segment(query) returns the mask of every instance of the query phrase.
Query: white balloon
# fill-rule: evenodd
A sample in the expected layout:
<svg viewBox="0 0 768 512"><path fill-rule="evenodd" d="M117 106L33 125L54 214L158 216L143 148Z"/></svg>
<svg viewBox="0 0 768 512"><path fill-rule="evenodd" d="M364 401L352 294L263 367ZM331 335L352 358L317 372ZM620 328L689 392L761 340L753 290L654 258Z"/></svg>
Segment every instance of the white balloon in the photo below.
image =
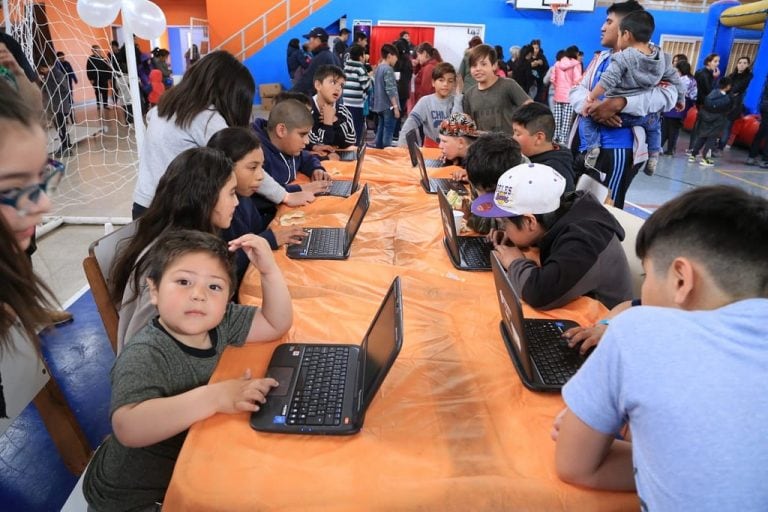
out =
<svg viewBox="0 0 768 512"><path fill-rule="evenodd" d="M121 0L77 0L77 10L78 14L83 21L90 26L101 28L110 25L115 19L121 7Z"/></svg>
<svg viewBox="0 0 768 512"><path fill-rule="evenodd" d="M162 35L166 28L166 18L161 8L153 2L146 0L123 0L122 5L123 9L122 14L128 23L132 32L142 39L155 39Z"/></svg>

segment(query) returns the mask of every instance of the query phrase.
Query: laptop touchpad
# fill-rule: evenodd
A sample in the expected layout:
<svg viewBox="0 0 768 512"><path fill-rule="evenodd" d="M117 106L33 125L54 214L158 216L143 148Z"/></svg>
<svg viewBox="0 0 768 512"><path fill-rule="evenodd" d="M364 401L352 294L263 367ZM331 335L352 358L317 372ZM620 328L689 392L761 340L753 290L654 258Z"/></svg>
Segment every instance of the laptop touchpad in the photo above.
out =
<svg viewBox="0 0 768 512"><path fill-rule="evenodd" d="M267 377L272 378L278 381L279 385L277 388L274 388L270 391L269 396L283 396L287 395L290 389L293 375L295 369L290 367L270 367L267 372Z"/></svg>

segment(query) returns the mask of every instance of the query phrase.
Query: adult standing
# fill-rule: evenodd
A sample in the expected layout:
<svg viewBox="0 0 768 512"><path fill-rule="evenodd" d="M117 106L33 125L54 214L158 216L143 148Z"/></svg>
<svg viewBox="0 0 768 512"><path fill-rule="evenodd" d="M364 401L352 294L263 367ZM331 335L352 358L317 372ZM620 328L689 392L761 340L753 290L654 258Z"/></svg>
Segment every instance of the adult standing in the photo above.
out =
<svg viewBox="0 0 768 512"><path fill-rule="evenodd" d="M546 104L547 102L547 98L546 87L544 87L543 80L549 68L548 62L546 56L545 56L539 39L535 39L531 41L530 45L532 49L531 62L530 61L532 73L536 81L537 89L536 96L532 95L532 97L535 101Z"/></svg>
<svg viewBox="0 0 768 512"><path fill-rule="evenodd" d="M457 72L457 91L460 93L467 90L476 84L476 80L472 77L469 62L469 51L473 48L483 43L481 38L478 36L473 36L468 43L468 47L465 51L461 63Z"/></svg>
<svg viewBox="0 0 768 512"><path fill-rule="evenodd" d="M517 58L511 71L511 76L529 96L534 97L537 91L535 78L531 67L531 63L533 52L531 45L525 45L520 50Z"/></svg>
<svg viewBox="0 0 768 512"><path fill-rule="evenodd" d="M350 32L348 29L344 28L340 30L339 35L334 43L333 52L339 59L343 63L345 59L344 57L348 50L347 42L349 38Z"/></svg>
<svg viewBox="0 0 768 512"><path fill-rule="evenodd" d="M51 66L43 63L39 66L40 75L43 80L43 87L42 87L47 113L53 120L58 133L60 144L59 148L54 151L55 158L61 158L69 155L70 151L73 146L70 141L67 128L66 119L70 115L72 103L71 94L68 84L66 75L61 68L55 65Z"/></svg>
<svg viewBox="0 0 768 512"><path fill-rule="evenodd" d="M602 150L594 167L605 177L602 181L611 191L611 196L616 207L623 208L627 191L638 170L634 165L635 157L633 150L635 139L635 130L621 126L619 113L640 116L653 112L669 111L675 105L677 98L677 89L670 87L657 86L641 94L627 97L611 97L595 104L586 113L596 121L602 124L600 137ZM613 54L618 51L619 25L622 19L631 12L645 10L636 0L612 4L607 10L607 17L601 28L601 45L607 49L603 51L592 61L580 83L570 91L569 98L576 112L583 112L586 98L610 63ZM580 141L580 151L586 151L585 141ZM638 144L638 151L644 150L645 144Z"/></svg>
<svg viewBox="0 0 768 512"><path fill-rule="evenodd" d="M70 90L70 91L74 90L74 84L78 84L78 80L75 72L70 62L66 60L64 52L59 51L56 54L57 59L56 66L59 66L62 71L66 74Z"/></svg>
<svg viewBox="0 0 768 512"><path fill-rule="evenodd" d="M731 110L728 114L728 123L720 139L718 147L721 151L728 145L733 123L742 116L743 110L744 97L747 89L753 77L750 67L751 62L749 57L743 56L738 59L735 70L728 76L732 81L732 86L729 94L731 97L733 106Z"/></svg>
<svg viewBox="0 0 768 512"><path fill-rule="evenodd" d="M341 61L330 49L328 45L328 33L321 27L316 27L302 37L308 39L307 48L312 54L312 59L307 68L302 75L293 86L291 91L303 93L310 97L315 94L314 81L314 75L318 68L323 65L334 65L342 68Z"/></svg>
<svg viewBox="0 0 768 512"><path fill-rule="evenodd" d="M287 66L292 85L295 85L296 81L301 77L307 67L309 66L310 60L301 47L300 42L298 38L294 38L289 41L287 49Z"/></svg>
<svg viewBox="0 0 768 512"><path fill-rule="evenodd" d="M720 75L719 67L720 59L719 54L713 53L704 58L704 67L698 70L694 75L697 85L697 96L696 103L697 111L700 111L703 106L705 99L713 89ZM696 141L700 127L700 123L698 115L690 137L689 146L687 153L691 152Z"/></svg>
<svg viewBox="0 0 768 512"><path fill-rule="evenodd" d="M407 104L410 93L411 82L413 77L413 62L412 64L409 42L405 39L401 38L394 42L393 44L397 50L397 61L394 68L398 92L400 116L396 119L395 128L393 135L394 139L398 139L401 125L407 119Z"/></svg>
<svg viewBox="0 0 768 512"><path fill-rule="evenodd" d="M91 49L92 55L88 57L86 65L86 72L88 79L93 87L95 94L99 111L103 109L110 109L108 102L109 85L112 78L112 68L110 64L104 56L103 51L98 45L92 45Z"/></svg>

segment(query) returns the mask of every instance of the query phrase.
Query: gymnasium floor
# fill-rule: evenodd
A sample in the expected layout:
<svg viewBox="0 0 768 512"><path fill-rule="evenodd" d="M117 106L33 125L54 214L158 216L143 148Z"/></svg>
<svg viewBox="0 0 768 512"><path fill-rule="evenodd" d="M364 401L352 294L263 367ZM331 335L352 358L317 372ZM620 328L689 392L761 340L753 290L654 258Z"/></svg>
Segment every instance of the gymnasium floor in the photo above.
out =
<svg viewBox="0 0 768 512"><path fill-rule="evenodd" d="M34 267L51 286L57 298L75 317L74 322L44 336L44 355L94 448L111 431L108 421L109 373L114 357L86 283L81 264L90 243L104 234L103 226L65 225L39 239L39 249L33 258ZM60 510L78 480L64 467L34 408L30 406L0 439L0 507L4 511L41 511ZM736 147L723 153L712 169L688 163L682 152L689 141L684 133L678 144L679 149L677 157L662 157L656 176L650 177L640 174L629 189L627 210L644 218L662 203L696 186L714 184L734 185L768 198L768 170L745 166L746 150ZM128 179L110 196L90 203L87 208L99 216L128 217L133 185ZM119 172L125 164L115 164L118 170L105 168L104 173ZM81 503L67 510L85 510L85 505ZM88 145L99 141L88 140Z"/></svg>

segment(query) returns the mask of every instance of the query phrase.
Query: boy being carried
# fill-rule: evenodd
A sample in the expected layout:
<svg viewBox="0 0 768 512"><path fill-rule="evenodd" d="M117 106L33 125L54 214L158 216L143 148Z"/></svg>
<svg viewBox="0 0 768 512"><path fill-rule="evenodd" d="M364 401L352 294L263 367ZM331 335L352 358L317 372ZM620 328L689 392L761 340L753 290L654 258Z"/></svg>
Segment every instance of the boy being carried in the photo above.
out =
<svg viewBox="0 0 768 512"><path fill-rule="evenodd" d="M555 130L555 121L552 113L547 106L534 102L518 107L513 116L514 139L520 144L521 152L533 163L540 163L555 169L566 181L565 191L569 192L574 190L573 156L571 151L552 143Z"/></svg>
<svg viewBox="0 0 768 512"><path fill-rule="evenodd" d="M307 148L324 159L338 159L335 149L348 147L356 143L356 135L354 122L350 111L338 101L342 94L345 82L345 75L341 68L331 65L323 65L317 69L314 79L314 87L317 92L312 99L312 110L313 124Z"/></svg>
<svg viewBox="0 0 768 512"><path fill-rule="evenodd" d="M414 106L401 130L401 134L406 134L412 130L423 130L424 138L435 142L439 141L441 123L448 118L455 112L460 112L461 106L458 96L454 95L456 84L456 73L454 68L450 63L442 62L434 66L431 74L434 93L421 97ZM407 146L406 136L400 136L398 142L398 146ZM422 145L427 141L421 141Z"/></svg>
<svg viewBox="0 0 768 512"><path fill-rule="evenodd" d="M677 87L678 95L676 110L683 110L685 103L685 89L667 54L663 53L660 48L650 43L655 27L653 16L645 10L629 13L620 20L618 45L622 51L614 54L609 65L587 98L579 127L579 133L587 149L585 160L587 166L594 168L600 154L600 125L588 115L588 109L603 97L631 96L640 94L654 88L662 81ZM644 172L652 176L657 166L661 147L661 116L659 112L651 112L644 116L620 115L623 127L640 126L645 129L648 148L648 159Z"/></svg>
<svg viewBox="0 0 768 512"><path fill-rule="evenodd" d="M251 233L228 243L211 234L188 230L168 232L154 244L149 255L148 287L160 315L135 335L116 360L112 372L111 422L114 433L97 450L86 471L83 489L90 510L148 510L163 499L186 434L192 424L218 413L230 414L257 410L271 389L279 385L273 378L253 379L247 367L242 378L208 383L223 350L229 345L240 346L247 342L263 342L278 339L288 331L292 322L292 307L289 292L266 240ZM230 252L243 249L262 279L263 303L261 308L230 303L235 286Z"/></svg>
<svg viewBox="0 0 768 512"><path fill-rule="evenodd" d="M561 391L568 408L558 416L552 434L557 441L556 466L559 477L567 482L595 489L637 491L642 510L667 511L764 511L768 502L767 470L768 448L763 429L749 427L768 423L768 396L765 392L765 369L768 365L766 318L768 314L768 201L730 186L696 188L659 207L645 222L638 234L636 248L647 274L642 289L642 306L630 308L613 319L593 354ZM625 422L631 428L631 442L616 439Z"/></svg>

